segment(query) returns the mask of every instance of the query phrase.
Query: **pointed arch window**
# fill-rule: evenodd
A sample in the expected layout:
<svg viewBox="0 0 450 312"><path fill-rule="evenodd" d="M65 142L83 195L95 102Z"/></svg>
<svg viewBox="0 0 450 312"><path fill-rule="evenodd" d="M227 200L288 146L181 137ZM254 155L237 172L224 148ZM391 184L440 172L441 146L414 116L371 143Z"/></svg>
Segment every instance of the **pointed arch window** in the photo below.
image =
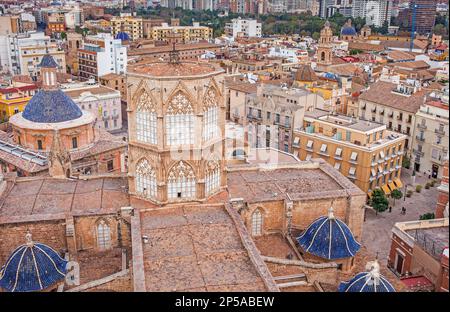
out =
<svg viewBox="0 0 450 312"><path fill-rule="evenodd" d="M157 198L157 186L156 173L149 163L147 159L143 159L139 161L136 167L136 190L139 195L145 198Z"/></svg>
<svg viewBox="0 0 450 312"><path fill-rule="evenodd" d="M97 226L97 240L98 248L102 250L105 250L111 248L111 234L109 225L107 224L105 220L100 220L100 221Z"/></svg>
<svg viewBox="0 0 450 312"><path fill-rule="evenodd" d="M196 195L196 178L192 167L185 163L181 161L171 168L168 177L168 199L187 198L194 198Z"/></svg>
<svg viewBox="0 0 450 312"><path fill-rule="evenodd" d="M207 141L213 139L219 135L218 119L218 114L219 112L217 100L216 96L216 92L210 88L206 94L204 101L203 129L203 141Z"/></svg>
<svg viewBox="0 0 450 312"><path fill-rule="evenodd" d="M219 190L220 186L220 166L219 162L215 161L210 161L212 162L209 162L206 169L205 180L205 191L206 195L209 195Z"/></svg>
<svg viewBox="0 0 450 312"><path fill-rule="evenodd" d="M263 215L260 209L257 209L253 212L252 217L252 235L255 236L262 235L262 227Z"/></svg>
<svg viewBox="0 0 450 312"><path fill-rule="evenodd" d="M166 144L170 146L189 144L194 144L194 113L192 105L185 95L179 91L172 99L169 104L165 118L165 126Z"/></svg>
<svg viewBox="0 0 450 312"><path fill-rule="evenodd" d="M157 116L155 106L149 94L145 90L140 96L138 100L136 114L136 135L138 141L153 144L157 144Z"/></svg>

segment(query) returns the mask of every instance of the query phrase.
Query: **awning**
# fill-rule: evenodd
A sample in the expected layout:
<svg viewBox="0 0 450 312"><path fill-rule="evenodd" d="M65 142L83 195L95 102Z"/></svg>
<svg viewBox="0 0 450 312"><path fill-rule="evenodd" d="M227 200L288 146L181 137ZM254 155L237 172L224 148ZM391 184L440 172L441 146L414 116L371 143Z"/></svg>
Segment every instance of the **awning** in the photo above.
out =
<svg viewBox="0 0 450 312"><path fill-rule="evenodd" d="M403 186L403 185L400 179L399 180L398 178L394 180L395 186L396 184L397 188L402 188Z"/></svg>
<svg viewBox="0 0 450 312"><path fill-rule="evenodd" d="M368 192L367 194L370 199L372 196L372 192Z"/></svg>
<svg viewBox="0 0 450 312"><path fill-rule="evenodd" d="M388 185L391 191L392 191L397 188L393 182L389 182Z"/></svg>
<svg viewBox="0 0 450 312"><path fill-rule="evenodd" d="M383 192L387 195L389 195L391 192L389 189L388 185L383 185L382 188Z"/></svg>

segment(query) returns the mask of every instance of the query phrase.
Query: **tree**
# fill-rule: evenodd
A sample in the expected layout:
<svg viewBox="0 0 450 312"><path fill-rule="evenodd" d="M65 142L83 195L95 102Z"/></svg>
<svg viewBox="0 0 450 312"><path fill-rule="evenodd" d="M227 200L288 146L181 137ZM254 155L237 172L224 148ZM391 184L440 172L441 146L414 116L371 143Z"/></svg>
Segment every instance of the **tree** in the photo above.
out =
<svg viewBox="0 0 450 312"><path fill-rule="evenodd" d="M394 189L391 193L391 198L395 199L394 200L394 206L395 204L395 200L397 199L401 199L403 196L402 192L400 190L396 189Z"/></svg>
<svg viewBox="0 0 450 312"><path fill-rule="evenodd" d="M402 160L402 167L406 168L407 169L411 168L410 167L410 158L405 155Z"/></svg>
<svg viewBox="0 0 450 312"><path fill-rule="evenodd" d="M61 39L65 40L67 37L67 36L66 32L61 32L60 37L61 35Z"/></svg>
<svg viewBox="0 0 450 312"><path fill-rule="evenodd" d="M389 203L388 200L382 190L378 189L375 189L372 193L371 201L371 205L376 211L381 212L385 211L388 207Z"/></svg>
<svg viewBox="0 0 450 312"><path fill-rule="evenodd" d="M435 214L433 213L424 213L426 214L420 215L419 220L424 220L435 219Z"/></svg>

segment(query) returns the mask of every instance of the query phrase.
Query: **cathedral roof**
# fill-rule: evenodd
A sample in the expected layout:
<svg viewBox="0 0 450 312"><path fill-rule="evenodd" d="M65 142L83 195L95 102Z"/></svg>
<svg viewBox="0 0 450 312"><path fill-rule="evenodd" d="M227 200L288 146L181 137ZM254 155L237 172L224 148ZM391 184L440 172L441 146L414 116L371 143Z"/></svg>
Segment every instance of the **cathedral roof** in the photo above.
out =
<svg viewBox="0 0 450 312"><path fill-rule="evenodd" d="M355 240L351 231L345 223L334 217L332 208L331 207L328 216L323 216L317 219L309 225L309 226L297 239L300 245L306 252L328 260L353 257L360 248L360 244Z"/></svg>
<svg viewBox="0 0 450 312"><path fill-rule="evenodd" d="M67 121L76 119L82 116L82 112L75 102L61 90L57 89L58 90L41 90L35 94L25 107L22 117L30 121L40 123L54 123Z"/></svg>
<svg viewBox="0 0 450 312"><path fill-rule="evenodd" d="M295 80L300 81L305 81L310 82L319 80L316 74L312 68L308 65L302 65L297 71L295 75Z"/></svg>
<svg viewBox="0 0 450 312"><path fill-rule="evenodd" d="M44 244L31 242L31 234L27 234L27 243L18 247L11 255L0 271L0 287L10 292L27 292L44 290L64 279L67 272L66 266L67 261L63 259L50 247Z"/></svg>
<svg viewBox="0 0 450 312"><path fill-rule="evenodd" d="M115 39L119 39L123 41L129 41L130 39L129 35L125 32L121 32L123 31L120 32L119 31L115 37Z"/></svg>
<svg viewBox="0 0 450 312"><path fill-rule="evenodd" d="M367 265L371 265L370 271L364 272L359 273L350 280L346 282L342 282L339 286L339 292L395 292L395 290L391 283L383 276L380 273L379 269L379 265L377 261Z"/></svg>

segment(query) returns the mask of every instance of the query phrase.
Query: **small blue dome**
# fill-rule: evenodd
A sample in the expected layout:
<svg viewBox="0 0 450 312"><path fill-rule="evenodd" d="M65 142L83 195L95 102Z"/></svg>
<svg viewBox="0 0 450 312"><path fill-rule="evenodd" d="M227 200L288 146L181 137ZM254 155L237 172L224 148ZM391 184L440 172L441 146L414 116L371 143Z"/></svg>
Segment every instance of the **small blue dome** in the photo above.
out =
<svg viewBox="0 0 450 312"><path fill-rule="evenodd" d="M39 66L40 67L53 68L57 68L58 66L58 64L57 64L52 56L48 54L47 54L45 55L44 55Z"/></svg>
<svg viewBox="0 0 450 312"><path fill-rule="evenodd" d="M350 26L351 27L346 27L344 26L341 30L341 35L351 36L355 36L357 34L355 28Z"/></svg>
<svg viewBox="0 0 450 312"><path fill-rule="evenodd" d="M64 279L67 272L66 266L68 262L61 258L58 253L48 246L40 243L35 243L31 242L19 247L14 251L0 271L0 287L10 292L27 292L44 290Z"/></svg>
<svg viewBox="0 0 450 312"><path fill-rule="evenodd" d="M359 273L350 280L346 282L341 282L339 286L339 292L395 292L395 290L391 283L383 276L379 272L379 265L377 261L371 271Z"/></svg>
<svg viewBox="0 0 450 312"><path fill-rule="evenodd" d="M115 39L119 39L123 41L129 41L130 39L129 35L125 32L118 32L116 36L115 35Z"/></svg>
<svg viewBox="0 0 450 312"><path fill-rule="evenodd" d="M331 260L352 257L360 250L360 244L355 240L351 231L345 223L340 220L335 218L331 208L330 209L329 215L320 217L310 224L308 228L297 238L298 242L304 251L319 257Z"/></svg>
<svg viewBox="0 0 450 312"><path fill-rule="evenodd" d="M76 119L82 116L82 112L75 102L61 90L41 90L35 94L26 106L22 114L23 118L34 122L43 123L54 123L67 121Z"/></svg>

